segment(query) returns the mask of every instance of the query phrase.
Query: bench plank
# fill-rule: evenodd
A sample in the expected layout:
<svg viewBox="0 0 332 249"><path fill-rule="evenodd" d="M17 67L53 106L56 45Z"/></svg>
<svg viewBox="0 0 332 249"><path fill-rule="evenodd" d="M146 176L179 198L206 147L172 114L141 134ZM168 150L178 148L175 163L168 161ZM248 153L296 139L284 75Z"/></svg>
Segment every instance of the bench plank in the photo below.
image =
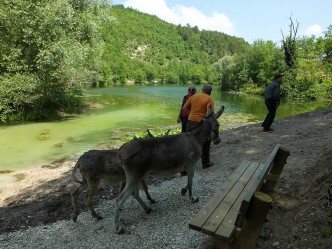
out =
<svg viewBox="0 0 332 249"><path fill-rule="evenodd" d="M248 161L243 161L238 168L235 169L228 178L223 184L221 188L217 191L215 193L212 197L200 210L193 218L190 222L189 224L189 228L194 229L198 231L201 231L202 226L204 225L207 220L211 215L223 199L228 193L233 186L250 164L250 162Z"/></svg>
<svg viewBox="0 0 332 249"><path fill-rule="evenodd" d="M255 163L254 168L255 168L255 172L254 173L249 180L247 184L241 193L236 200L232 208L229 212L225 218L223 223L219 226L215 234L216 238L220 239L223 238L230 238L234 232L236 227L238 227L238 217L240 212L243 199L244 198L249 195L253 195L256 190L256 189L252 187L252 185L256 180L258 176L261 172L263 164Z"/></svg>
<svg viewBox="0 0 332 249"><path fill-rule="evenodd" d="M273 162L275 158L280 147L280 144L277 144L272 152L269 157L264 164L261 165L259 173L256 178L251 187L252 188L250 192L244 198L241 205L240 212L239 210L241 217L245 215L249 207L251 198L252 198L253 194L255 191L260 189L260 188L263 184L273 164ZM241 221L239 216L237 223Z"/></svg>
<svg viewBox="0 0 332 249"><path fill-rule="evenodd" d="M236 184L233 186L220 204L205 223L202 228L202 232L206 234L213 235L214 235L220 225L223 221L225 217L232 208L236 200L242 192L245 187L255 171L258 165L258 163L250 162L249 166L247 167L245 171L240 177Z"/></svg>
<svg viewBox="0 0 332 249"><path fill-rule="evenodd" d="M272 167L273 161L274 161L280 147L280 144L277 144L270 155L268 159L266 160L265 165L267 165L269 168L270 170L271 165Z"/></svg>

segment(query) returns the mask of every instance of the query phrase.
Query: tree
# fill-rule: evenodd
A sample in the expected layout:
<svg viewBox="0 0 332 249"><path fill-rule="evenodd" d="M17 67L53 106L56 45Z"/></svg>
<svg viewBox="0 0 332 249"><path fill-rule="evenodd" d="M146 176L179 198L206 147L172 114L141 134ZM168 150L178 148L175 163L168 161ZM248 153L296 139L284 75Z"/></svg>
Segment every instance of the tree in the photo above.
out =
<svg viewBox="0 0 332 249"><path fill-rule="evenodd" d="M327 62L332 63L332 25L330 25L325 33L324 40L324 54L325 52L324 58Z"/></svg>
<svg viewBox="0 0 332 249"><path fill-rule="evenodd" d="M296 58L296 37L299 25L298 22L295 27L295 25L291 17L290 16L289 35L286 37L285 38L283 32L281 32L283 37L283 38L282 42L285 56L285 62L286 64L290 69L294 67Z"/></svg>
<svg viewBox="0 0 332 249"><path fill-rule="evenodd" d="M33 85L35 86L36 104L31 103L23 109L18 109L10 113L31 112L28 108L33 106L34 116L23 114L16 117L27 117L32 120L48 118L59 111L69 111L74 108L79 101L74 100L74 96L78 93L77 89L86 83L91 84L99 80L102 73L100 60L103 49L103 43L100 38L98 26L102 23L111 23L113 19L108 13L109 6L105 0L58 0L54 1L48 0L44 1L24 0L2 0L0 7L0 33L0 75L13 83L7 91L11 91L15 94L15 85L20 85L20 89L25 88L20 82L25 76L37 81ZM15 84L13 80L18 80ZM5 109L10 107L4 106Z"/></svg>

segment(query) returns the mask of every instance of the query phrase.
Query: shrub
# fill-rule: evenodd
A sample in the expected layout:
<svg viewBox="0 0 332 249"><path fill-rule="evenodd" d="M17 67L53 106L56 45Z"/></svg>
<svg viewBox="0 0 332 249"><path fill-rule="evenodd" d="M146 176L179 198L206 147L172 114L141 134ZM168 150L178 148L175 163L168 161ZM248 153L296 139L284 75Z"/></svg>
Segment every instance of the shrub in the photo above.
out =
<svg viewBox="0 0 332 249"><path fill-rule="evenodd" d="M38 90L39 88L39 82L38 78L33 75L25 75L17 74L12 76L6 75L0 76L0 121L6 123L13 121L22 120L29 120L29 111L33 109L37 104L41 96Z"/></svg>

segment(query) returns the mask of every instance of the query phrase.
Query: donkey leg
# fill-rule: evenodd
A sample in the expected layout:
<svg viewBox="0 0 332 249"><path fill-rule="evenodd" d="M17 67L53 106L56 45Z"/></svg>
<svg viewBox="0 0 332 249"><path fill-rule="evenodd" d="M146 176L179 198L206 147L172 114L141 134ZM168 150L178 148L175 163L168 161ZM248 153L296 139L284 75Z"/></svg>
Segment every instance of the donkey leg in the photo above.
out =
<svg viewBox="0 0 332 249"><path fill-rule="evenodd" d="M76 222L79 214L80 212L80 210L78 206L78 198L81 193L88 187L86 180L83 180L83 183L76 189L71 193L72 204L74 209L74 212L72 218L74 222Z"/></svg>
<svg viewBox="0 0 332 249"><path fill-rule="evenodd" d="M140 183L146 195L148 200L149 200L151 204L155 204L156 202L150 195L148 191L148 188L144 179L140 181Z"/></svg>
<svg viewBox="0 0 332 249"><path fill-rule="evenodd" d="M133 179L127 179L125 188L124 189L116 199L115 202L115 208L113 222L113 231L118 234L124 233L124 229L120 226L120 210L122 206L125 201L134 191L138 186L138 181L134 181Z"/></svg>
<svg viewBox="0 0 332 249"><path fill-rule="evenodd" d="M140 197L139 194L139 190L137 187L133 192L133 194L132 194L136 200L137 200L140 205L145 211L146 213L150 213L152 211L150 207L148 207Z"/></svg>
<svg viewBox="0 0 332 249"><path fill-rule="evenodd" d="M119 189L119 193L120 193L124 190L125 186L125 182L121 182L120 185Z"/></svg>
<svg viewBox="0 0 332 249"><path fill-rule="evenodd" d="M189 198L192 203L196 203L200 200L199 199L198 197L193 197L192 194L192 188L194 173L194 168L191 169L187 171L188 175L188 186L189 194Z"/></svg>
<svg viewBox="0 0 332 249"><path fill-rule="evenodd" d="M95 193L97 192L100 180L100 179L96 180L90 180L88 183L88 188L89 190L87 195L86 204L88 207L92 216L99 220L103 219L103 217L96 213L92 205L92 200Z"/></svg>
<svg viewBox="0 0 332 249"><path fill-rule="evenodd" d="M182 187L181 193L184 197L185 196L189 187L188 188L188 183L183 189Z"/></svg>

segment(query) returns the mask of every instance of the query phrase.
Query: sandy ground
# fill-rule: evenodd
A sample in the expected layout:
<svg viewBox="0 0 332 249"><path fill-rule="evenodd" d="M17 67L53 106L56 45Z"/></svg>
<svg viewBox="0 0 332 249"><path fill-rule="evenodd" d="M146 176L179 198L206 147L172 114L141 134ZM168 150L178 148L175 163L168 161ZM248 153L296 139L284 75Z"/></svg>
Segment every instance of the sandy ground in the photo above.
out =
<svg viewBox="0 0 332 249"><path fill-rule="evenodd" d="M231 173L243 159L253 160L264 162L277 143L290 150L290 156L280 178L273 197L273 205L269 213L257 244L257 248L317 248L328 249L332 244L332 197L328 190L332 191L332 110L321 110L278 120L274 123L275 132L263 133L260 124L254 124L226 131L222 135L223 142L221 146L212 147L211 156L216 165L208 169L218 174ZM51 223L58 220L69 219L72 212L70 198L70 193L74 185L70 176L75 160L61 161L35 169L1 173L14 178L16 183L12 185L0 184L0 233L26 229L28 227ZM109 189L102 186L95 198L95 205L103 199L112 199L119 192L117 187ZM148 184L158 185L161 180L148 179ZM205 248L215 248L214 242L206 243ZM221 117L221 126L223 121Z"/></svg>

